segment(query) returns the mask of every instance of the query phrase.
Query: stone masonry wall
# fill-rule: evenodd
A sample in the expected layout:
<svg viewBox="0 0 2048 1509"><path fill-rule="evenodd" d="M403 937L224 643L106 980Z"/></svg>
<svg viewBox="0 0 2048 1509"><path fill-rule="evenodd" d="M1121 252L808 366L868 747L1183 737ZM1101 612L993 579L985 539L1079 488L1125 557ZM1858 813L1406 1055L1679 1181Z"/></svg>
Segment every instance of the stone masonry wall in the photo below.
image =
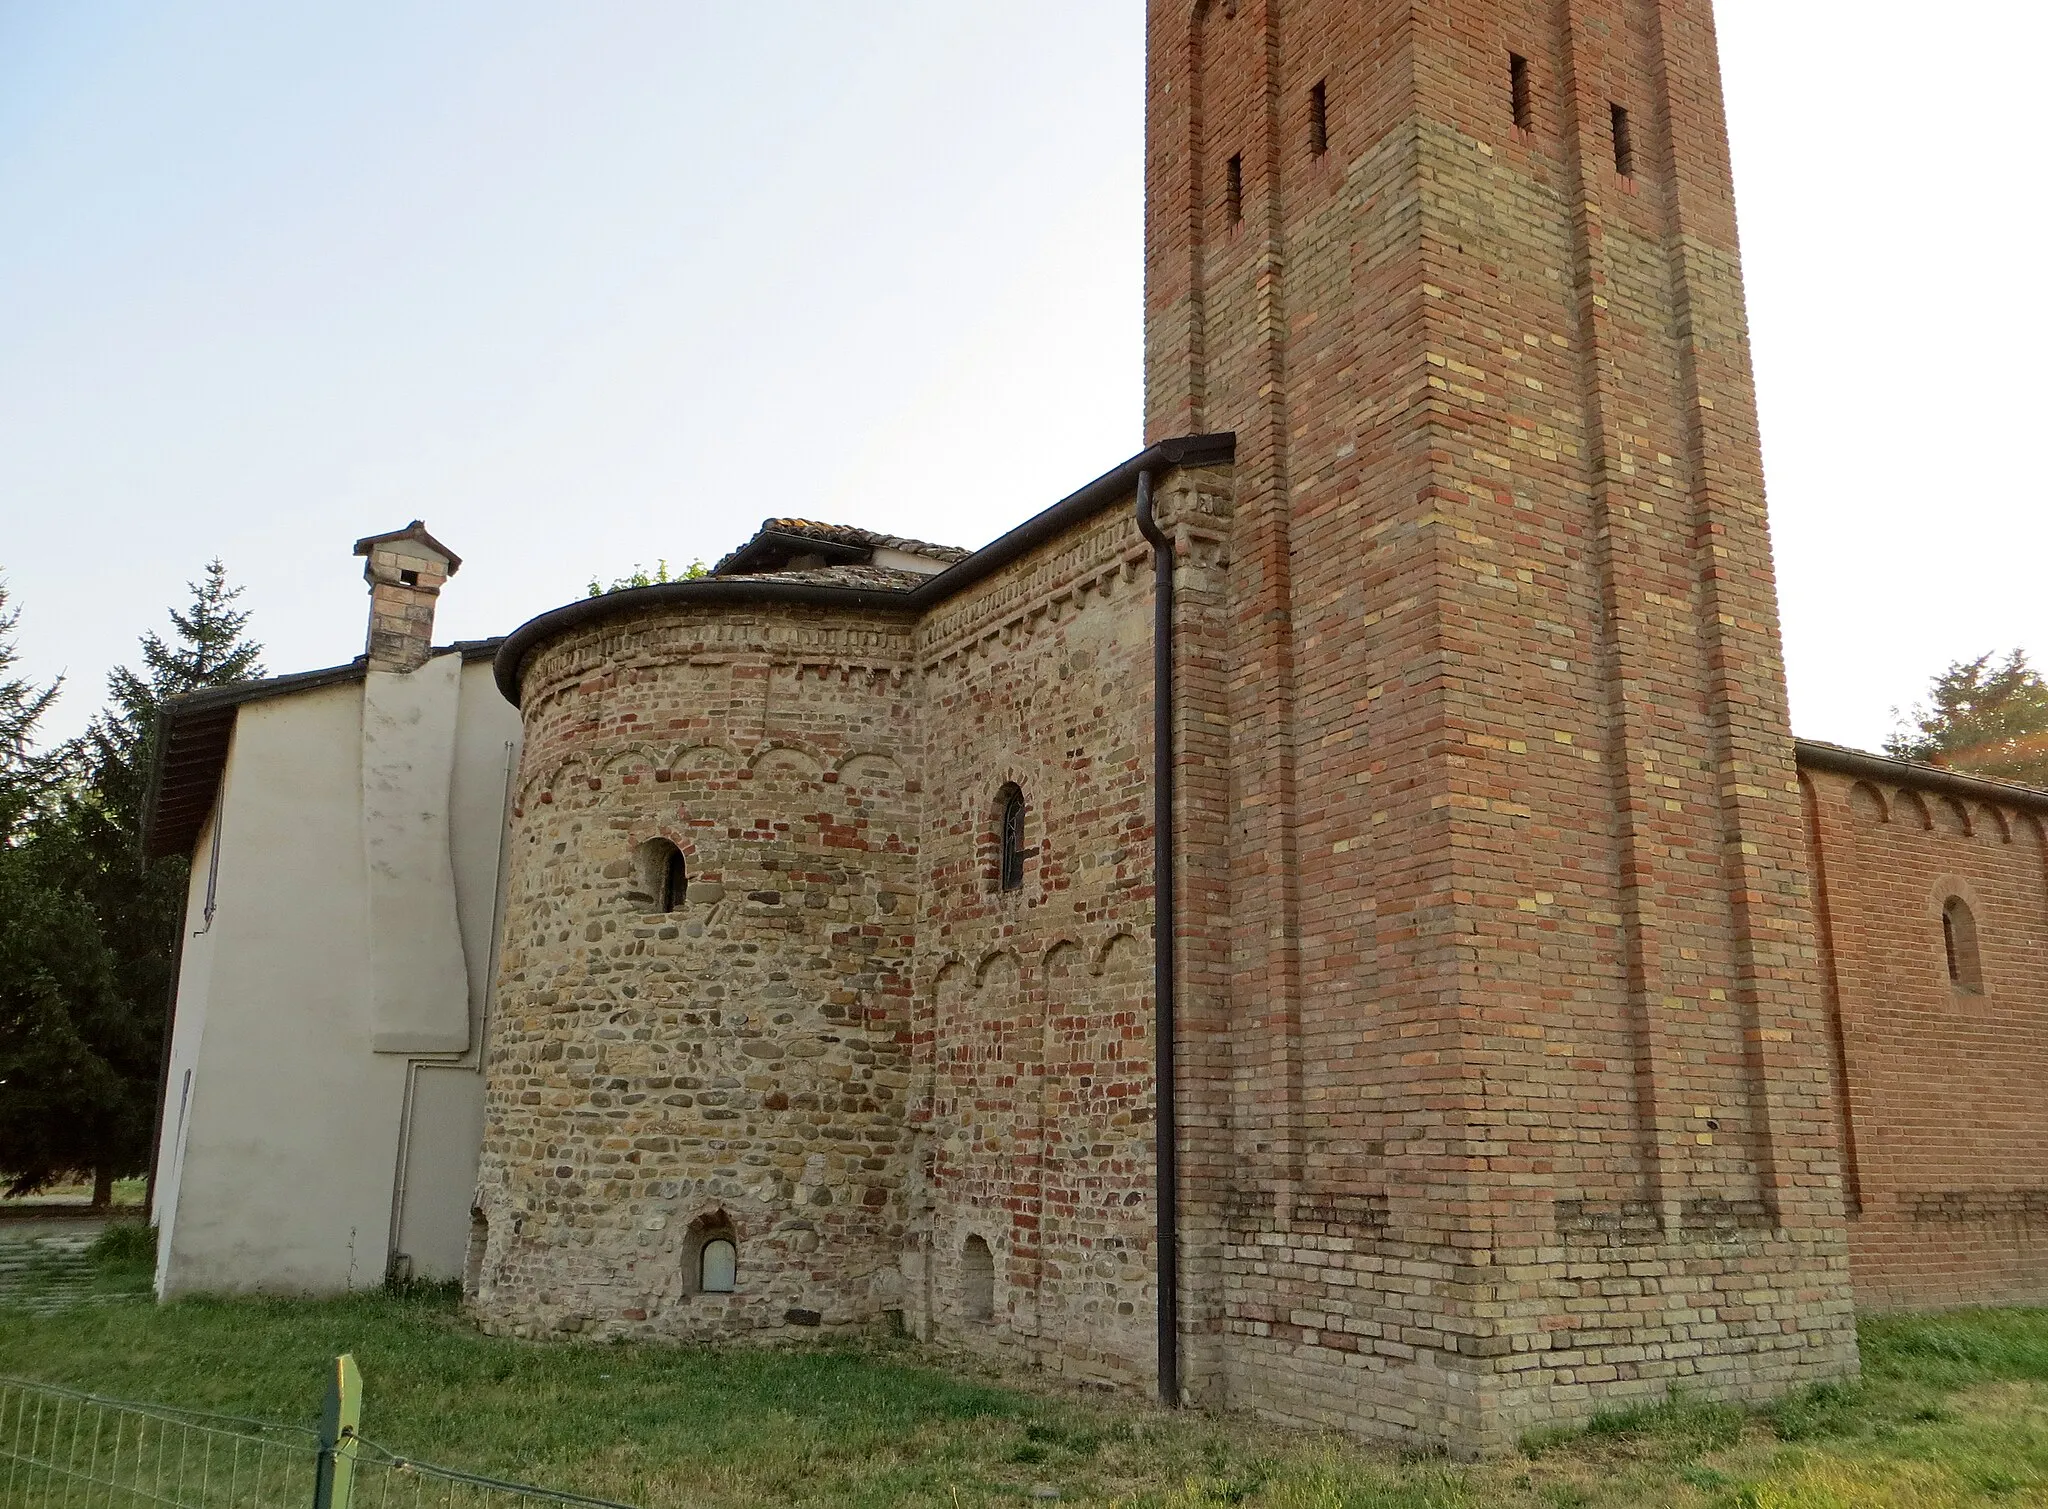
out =
<svg viewBox="0 0 2048 1509"><path fill-rule="evenodd" d="M2048 841L2036 812L1807 767L1802 772L1820 908L1828 993L1836 1024L1852 1211L1849 1250L1859 1306L1875 1310L2048 1301L2048 1034ZM1961 899L1975 925L1979 978L1951 981L1943 933L1943 908Z"/></svg>
<svg viewBox="0 0 2048 1509"><path fill-rule="evenodd" d="M919 846L916 781L903 756L914 735L907 622L764 607L639 614L567 634L531 657L523 681L527 737L514 819L497 1012L492 1028L474 1308L491 1328L522 1334L777 1337L792 1327L856 1328L897 1307L909 1072L905 1051ZM687 898L673 914L654 913L634 870L637 846L658 836L680 847L689 871ZM695 1245L721 1232L737 1240L740 1281L734 1295L695 1294Z"/></svg>

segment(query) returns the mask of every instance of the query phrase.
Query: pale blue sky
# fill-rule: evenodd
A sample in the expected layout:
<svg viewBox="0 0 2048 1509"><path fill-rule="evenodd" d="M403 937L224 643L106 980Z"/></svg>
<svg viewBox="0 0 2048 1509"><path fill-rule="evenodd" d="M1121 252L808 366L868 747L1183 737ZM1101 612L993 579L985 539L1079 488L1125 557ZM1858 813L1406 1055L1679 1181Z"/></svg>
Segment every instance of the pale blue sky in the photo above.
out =
<svg viewBox="0 0 2048 1509"><path fill-rule="evenodd" d="M973 546L1074 488L1140 445L1142 8L1137 0L770 0L442 1L0 0L0 564L15 594L30 671L72 677L52 730L70 732L98 705L102 677L216 552L247 591L273 672L341 662L360 651L365 604L352 539L421 517L466 560L441 602L440 638L497 634L635 563L718 556L770 513L815 515ZM2048 6L1962 0L1934 12L1902 0L1722 0L1721 23L1797 725L1802 733L1871 745L1948 659L2021 643L2048 660L2048 501L2036 455L2048 404L2036 67L2048 50Z"/></svg>

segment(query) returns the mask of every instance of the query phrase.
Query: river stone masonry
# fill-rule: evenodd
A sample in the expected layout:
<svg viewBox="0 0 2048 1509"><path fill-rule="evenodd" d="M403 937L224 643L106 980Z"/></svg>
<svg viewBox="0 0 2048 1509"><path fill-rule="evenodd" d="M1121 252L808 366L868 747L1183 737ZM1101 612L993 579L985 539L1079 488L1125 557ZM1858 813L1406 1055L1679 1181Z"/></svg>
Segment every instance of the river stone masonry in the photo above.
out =
<svg viewBox="0 0 2048 1509"><path fill-rule="evenodd" d="M1128 490L1112 489L1092 516L931 611L877 611L869 594L911 590L964 553L799 521L771 520L710 591L827 588L826 602L730 604L660 589L623 594L591 623L550 637L519 666L527 736L515 802L469 1296L485 1326L516 1335L764 1340L885 1325L1105 1381L1138 1384L1150 1374L1157 1293L1152 1190L1150 699L1152 572ZM1186 645L1203 645L1228 516L1228 468L1159 469L1159 511L1182 538ZM1010 788L1025 800L1018 887L1001 886L999 806ZM698 1254L721 1237L738 1250L734 1293L703 1292ZM680 859L680 885L649 865L669 845Z"/></svg>
<svg viewBox="0 0 2048 1509"><path fill-rule="evenodd" d="M916 784L900 759L911 728L906 624L766 609L747 613L642 613L556 642L527 669L528 745L514 819L498 1014L492 1041L477 1307L495 1328L521 1334L732 1336L805 1325L848 1329L900 1304L896 1263L910 1077L906 1042L918 851ZM687 890L674 912L660 913L636 886L636 851L653 838L673 842L687 866ZM688 1255L707 1234L730 1233L749 1281L732 1294L694 1294Z"/></svg>

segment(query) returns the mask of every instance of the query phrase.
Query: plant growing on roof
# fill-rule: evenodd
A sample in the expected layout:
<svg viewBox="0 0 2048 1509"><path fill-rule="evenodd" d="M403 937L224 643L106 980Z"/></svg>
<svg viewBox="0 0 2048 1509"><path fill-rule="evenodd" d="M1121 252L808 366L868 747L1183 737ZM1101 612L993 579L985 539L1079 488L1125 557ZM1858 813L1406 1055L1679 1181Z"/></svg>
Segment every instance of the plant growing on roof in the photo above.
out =
<svg viewBox="0 0 2048 1509"><path fill-rule="evenodd" d="M693 561L678 573L671 575L666 559L661 557L654 572L650 572L636 561L632 572L627 576L616 579L607 587L593 577L587 585L586 597L595 598L614 592L676 581L698 580L709 575L709 570L701 560Z"/></svg>

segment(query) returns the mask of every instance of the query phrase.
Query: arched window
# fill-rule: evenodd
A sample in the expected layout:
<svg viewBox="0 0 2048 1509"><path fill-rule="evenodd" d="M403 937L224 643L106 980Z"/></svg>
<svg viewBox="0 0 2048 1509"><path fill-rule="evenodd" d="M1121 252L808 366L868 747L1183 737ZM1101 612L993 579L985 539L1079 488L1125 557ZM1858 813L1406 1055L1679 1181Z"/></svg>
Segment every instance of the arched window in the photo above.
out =
<svg viewBox="0 0 2048 1509"><path fill-rule="evenodd" d="M685 1287L694 1294L732 1294L737 1289L737 1235L732 1223L723 1211L716 1211L694 1220L687 1231L682 1252Z"/></svg>
<svg viewBox="0 0 2048 1509"><path fill-rule="evenodd" d="M1015 891L1023 887L1025 803L1021 789L1014 784L1006 784L998 794L1000 850L998 876L1000 890Z"/></svg>
<svg viewBox="0 0 2048 1509"><path fill-rule="evenodd" d="M1942 922L1949 978L1953 987L1962 993L1980 994L1983 988L1981 962L1976 925L1970 907L1959 897L1952 897L1944 904Z"/></svg>
<svg viewBox="0 0 2048 1509"><path fill-rule="evenodd" d="M684 907L687 893L687 871L684 857L676 845L664 838L653 838L640 845L636 853L634 889L629 894L629 899L646 905L651 910L670 913Z"/></svg>
<svg viewBox="0 0 2048 1509"><path fill-rule="evenodd" d="M737 1252L735 1243L727 1237L713 1237L704 1243L699 1255L699 1289L703 1294L733 1293L736 1285Z"/></svg>
<svg viewBox="0 0 2048 1509"><path fill-rule="evenodd" d="M961 1277L961 1308L968 1319L979 1322L991 1321L994 1314L994 1265L992 1252L987 1242L978 1235L969 1235L963 1245Z"/></svg>

